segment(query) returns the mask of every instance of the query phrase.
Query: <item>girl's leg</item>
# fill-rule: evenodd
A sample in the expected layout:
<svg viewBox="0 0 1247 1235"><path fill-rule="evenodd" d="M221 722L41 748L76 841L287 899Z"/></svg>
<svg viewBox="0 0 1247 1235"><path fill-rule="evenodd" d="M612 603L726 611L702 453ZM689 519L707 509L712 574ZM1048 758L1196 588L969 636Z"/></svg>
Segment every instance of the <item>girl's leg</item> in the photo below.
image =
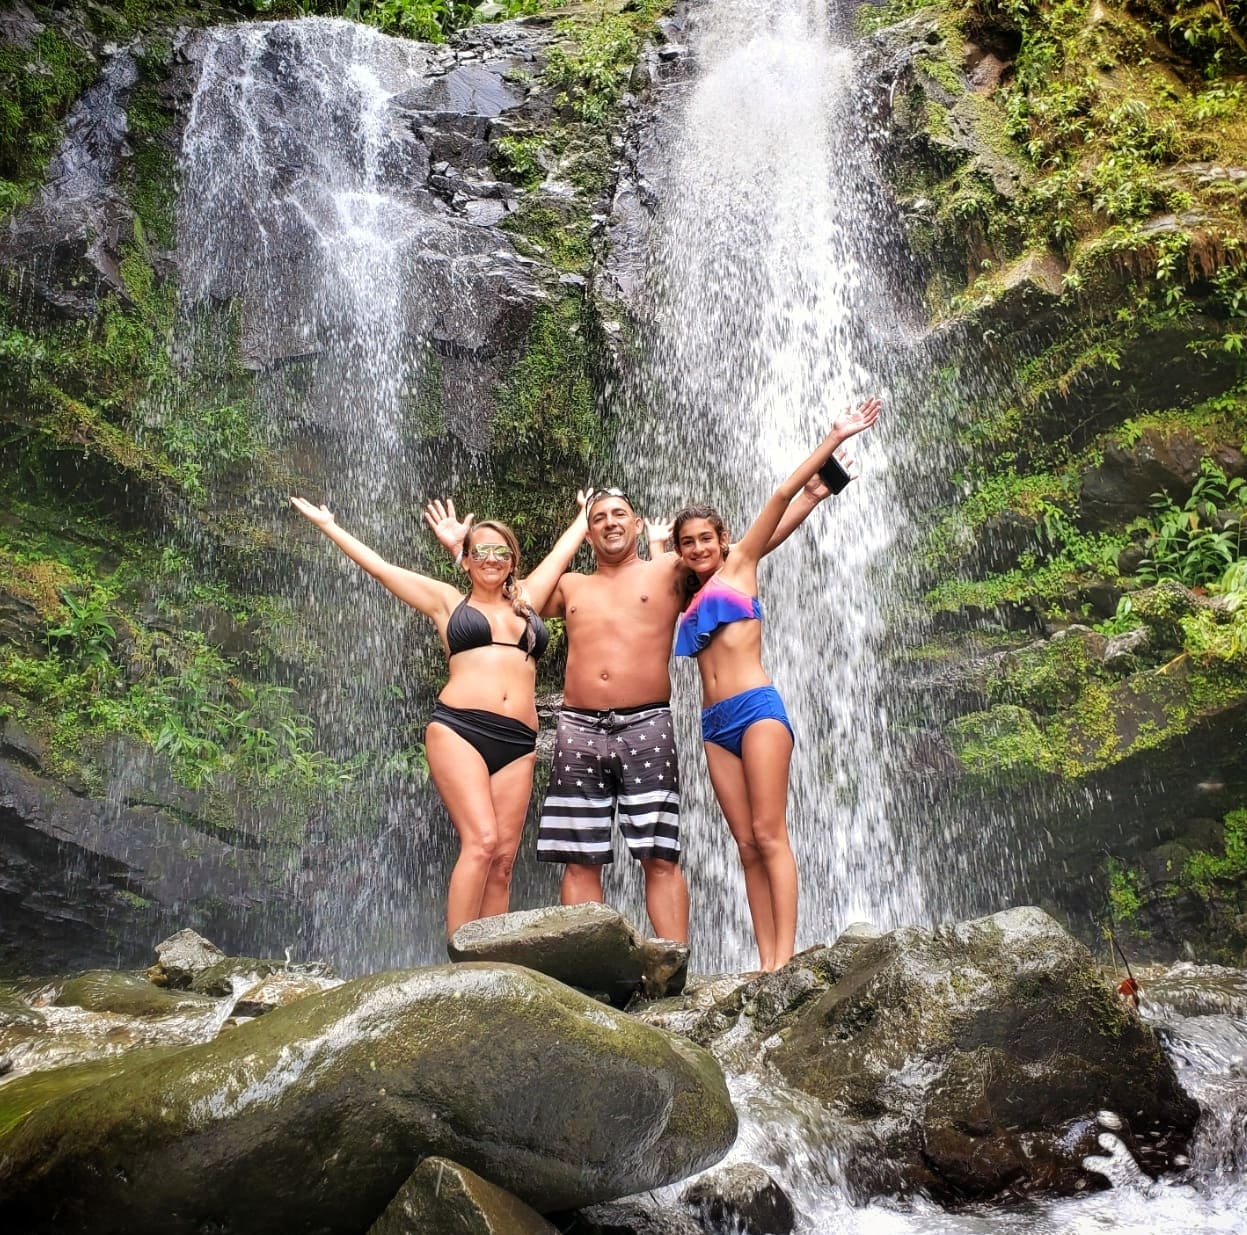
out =
<svg viewBox="0 0 1247 1235"><path fill-rule="evenodd" d="M775 967L776 941L769 879L754 836L753 815L743 761L720 746L707 742L704 746L712 785L741 857L749 906L758 947L760 967L766 971Z"/></svg>
<svg viewBox="0 0 1247 1235"><path fill-rule="evenodd" d="M490 790L497 827L497 849L489 869L479 915L485 917L506 913L509 907L510 885L514 862L520 842L531 796L533 773L536 757L535 753L517 758L490 777Z"/></svg>
<svg viewBox="0 0 1247 1235"><path fill-rule="evenodd" d="M460 839L460 853L451 875L447 897L447 927L449 936L464 923L479 918L489 871L498 851L499 831L490 790L490 778L484 760L471 744L441 723L432 723L426 729L426 751L431 777Z"/></svg>
<svg viewBox="0 0 1247 1235"><path fill-rule="evenodd" d="M771 965L763 964L763 968L778 968L791 959L794 950L797 921L798 876L786 825L786 803L793 741L788 729L778 720L766 719L752 724L744 735L742 746L744 776L750 804L753 842L759 852L769 888L775 948Z"/></svg>

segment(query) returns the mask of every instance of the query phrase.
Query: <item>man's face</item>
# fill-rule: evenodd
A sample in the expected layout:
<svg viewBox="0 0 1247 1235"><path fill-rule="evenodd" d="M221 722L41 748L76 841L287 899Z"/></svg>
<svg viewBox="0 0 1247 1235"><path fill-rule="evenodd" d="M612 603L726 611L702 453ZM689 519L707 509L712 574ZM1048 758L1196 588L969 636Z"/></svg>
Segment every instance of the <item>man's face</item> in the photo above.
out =
<svg viewBox="0 0 1247 1235"><path fill-rule="evenodd" d="M625 498L613 496L604 496L591 504L588 517L588 539L598 561L610 563L623 560L635 552L642 523Z"/></svg>

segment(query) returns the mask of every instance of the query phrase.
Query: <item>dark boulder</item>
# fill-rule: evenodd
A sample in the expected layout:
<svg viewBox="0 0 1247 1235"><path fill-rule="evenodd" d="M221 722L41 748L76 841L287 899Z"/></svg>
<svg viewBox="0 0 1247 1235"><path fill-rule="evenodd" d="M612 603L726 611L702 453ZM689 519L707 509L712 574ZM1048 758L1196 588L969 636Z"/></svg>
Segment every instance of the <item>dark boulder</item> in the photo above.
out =
<svg viewBox="0 0 1247 1235"><path fill-rule="evenodd" d="M1081 1159L1096 1150L1099 1112L1114 1111L1122 1123L1117 1134L1148 1173L1170 1170L1186 1149L1199 1107L1182 1091L1154 1033L1102 978L1089 952L1039 909L1023 908L927 931L905 927L878 938L847 941L799 955L787 968L742 987L700 1021L691 1035L737 1066L778 1073L787 1084L819 1099L861 1143L845 1160L846 1180L858 1197L923 1190L946 1204L1040 1191L1065 1193L1105 1184Z"/></svg>
<svg viewBox="0 0 1247 1235"><path fill-rule="evenodd" d="M368 1235L532 1235L557 1235L556 1228L514 1196L456 1163L442 1157L430 1157L420 1164L379 1219L370 1229Z"/></svg>
<svg viewBox="0 0 1247 1235"><path fill-rule="evenodd" d="M626 1200L587 1207L573 1214L560 1216L560 1229L564 1235L706 1235L706 1228L687 1213L678 1209L630 1200Z"/></svg>
<svg viewBox="0 0 1247 1235"><path fill-rule="evenodd" d="M1230 477L1247 476L1247 456L1227 444L1210 452L1208 445L1187 428L1146 428L1130 446L1111 440L1104 445L1100 461L1084 470L1079 497L1081 520L1090 528L1118 527L1137 516L1146 513L1155 494L1163 493L1179 504L1188 497L1201 473L1201 462L1208 456Z"/></svg>
<svg viewBox="0 0 1247 1235"><path fill-rule="evenodd" d="M448 949L452 961L495 961L522 965L594 994L604 994L621 1007L638 993L655 998L684 989L689 952L687 945L668 940L645 940L618 912L602 904L590 903L510 913L467 923L453 934Z"/></svg>
<svg viewBox="0 0 1247 1235"><path fill-rule="evenodd" d="M797 1218L792 1202L776 1181L762 1168L750 1163L740 1163L702 1176L684 1192L682 1199L700 1214L704 1224L713 1229L729 1228L744 1235L790 1235L795 1229Z"/></svg>

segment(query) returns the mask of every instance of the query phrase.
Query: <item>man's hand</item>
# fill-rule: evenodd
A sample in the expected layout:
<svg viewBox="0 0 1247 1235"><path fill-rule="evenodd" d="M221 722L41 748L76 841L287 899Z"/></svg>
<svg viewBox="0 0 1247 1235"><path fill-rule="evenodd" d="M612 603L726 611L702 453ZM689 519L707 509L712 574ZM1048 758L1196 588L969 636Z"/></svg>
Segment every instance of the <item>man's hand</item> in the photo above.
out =
<svg viewBox="0 0 1247 1235"><path fill-rule="evenodd" d="M453 500L448 498L444 501L436 499L432 500L425 506L424 519L442 545L458 558L461 554L464 542L470 530L474 517L474 513L468 513L462 522L458 520Z"/></svg>
<svg viewBox="0 0 1247 1235"><path fill-rule="evenodd" d="M673 525L670 519L665 520L659 519L652 520L647 518L644 522L644 529L651 554L664 552L663 546L672 539L672 531Z"/></svg>

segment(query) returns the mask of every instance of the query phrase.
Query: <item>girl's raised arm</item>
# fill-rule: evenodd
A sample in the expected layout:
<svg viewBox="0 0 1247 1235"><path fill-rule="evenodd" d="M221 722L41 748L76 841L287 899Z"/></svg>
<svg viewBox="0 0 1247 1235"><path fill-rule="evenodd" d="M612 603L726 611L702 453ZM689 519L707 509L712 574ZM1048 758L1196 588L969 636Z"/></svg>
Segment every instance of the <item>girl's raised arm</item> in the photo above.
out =
<svg viewBox="0 0 1247 1235"><path fill-rule="evenodd" d="M791 503L798 493L845 441L871 427L877 419L882 406L881 400L872 396L864 401L855 411L851 410L837 420L824 440L775 491L745 535L734 547L733 554L739 564L750 562L756 563L773 545L772 541Z"/></svg>
<svg viewBox="0 0 1247 1235"><path fill-rule="evenodd" d="M290 505L327 536L352 560L400 600L433 620L447 617L462 598L460 593L449 585L389 563L372 549L337 525L333 515L324 504L317 506L300 497L291 496Z"/></svg>

